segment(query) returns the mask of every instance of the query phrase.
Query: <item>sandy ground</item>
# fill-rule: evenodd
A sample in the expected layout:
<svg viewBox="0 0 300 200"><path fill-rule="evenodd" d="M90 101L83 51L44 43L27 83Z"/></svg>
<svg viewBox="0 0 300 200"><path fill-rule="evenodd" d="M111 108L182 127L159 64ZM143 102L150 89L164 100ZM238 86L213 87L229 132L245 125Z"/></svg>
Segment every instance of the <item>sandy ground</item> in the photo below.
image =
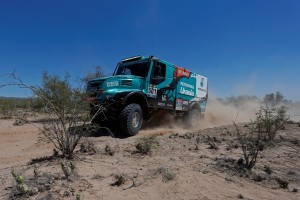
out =
<svg viewBox="0 0 300 200"><path fill-rule="evenodd" d="M295 191L300 188L300 158L299 154L300 144L300 127L296 124L290 124L279 133L281 139L275 146L264 151L260 154L256 165L249 177L245 177L238 173L226 168L219 162L228 158L237 159L242 156L240 148L228 148L234 141L234 127L230 125L207 128L213 126L209 123L193 130L187 130L178 127L168 128L157 127L153 130L143 130L136 136L123 139L115 139L109 136L96 136L84 138L84 142L91 142L95 144L96 153L91 154L78 152L74 161L78 175L75 180L71 182L65 180L60 165L63 159L39 162L41 172L47 174L56 174L56 178L50 189L32 196L15 198L24 199L75 199L76 194L80 194L81 199L181 199L192 200L201 199L205 200L224 199L276 199L281 200L300 199L300 193ZM9 199L16 184L11 174L11 169L16 168L28 179L33 176L34 165L28 163L33 159L52 155L53 145L38 142L39 130L31 124L19 126L13 126L13 120L0 120L0 199ZM140 139L150 135L155 135L155 143L149 155L138 154L135 146ZM276 176L289 181L288 189L281 189L276 180ZM217 138L217 149L210 149L207 140L208 136ZM111 186L115 181L115 174L124 177L124 183L119 186ZM105 148L107 144L116 153L112 156L106 154ZM264 170L264 164L272 169L272 175L267 174ZM264 179L256 182L254 177L260 174Z"/></svg>

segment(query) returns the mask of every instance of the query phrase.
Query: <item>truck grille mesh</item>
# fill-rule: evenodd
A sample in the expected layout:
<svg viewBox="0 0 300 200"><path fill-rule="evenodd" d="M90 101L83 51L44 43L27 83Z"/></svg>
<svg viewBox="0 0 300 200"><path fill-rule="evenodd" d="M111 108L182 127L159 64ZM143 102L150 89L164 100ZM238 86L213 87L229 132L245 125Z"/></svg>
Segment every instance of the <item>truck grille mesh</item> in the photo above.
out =
<svg viewBox="0 0 300 200"><path fill-rule="evenodd" d="M132 80L122 80L121 83L122 86L132 86Z"/></svg>

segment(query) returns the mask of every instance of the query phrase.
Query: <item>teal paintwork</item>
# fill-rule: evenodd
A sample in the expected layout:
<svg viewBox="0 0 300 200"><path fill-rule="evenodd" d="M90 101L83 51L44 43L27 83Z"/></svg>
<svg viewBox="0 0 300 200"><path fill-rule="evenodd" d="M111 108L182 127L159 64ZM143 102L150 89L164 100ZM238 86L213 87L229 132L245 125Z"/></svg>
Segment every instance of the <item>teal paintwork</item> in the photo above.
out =
<svg viewBox="0 0 300 200"><path fill-rule="evenodd" d="M111 98L112 98L118 93L122 92L143 91L144 86L145 82L145 79L137 76L131 75L120 75L116 76L111 76L103 78L98 78L94 79L88 83L87 91L89 91L92 89L91 84L94 82L101 82L97 89L99 90L103 90L103 92L99 95L96 97L100 100L105 100ZM123 85L122 82L126 81L124 82L129 81L132 83L129 85Z"/></svg>
<svg viewBox="0 0 300 200"><path fill-rule="evenodd" d="M123 59L118 65L116 71L120 67L121 71L127 66L146 63L150 61L150 64L146 66L147 74L143 74L144 77L132 75L118 75L101 78L97 78L92 80L88 83L87 92L94 92L98 94L96 98L101 101L114 98L115 95L119 93L134 92L134 91L141 92L147 97L150 103L149 105L159 108L159 102L161 106L161 108L175 110L180 109L181 105L189 105L193 102L199 103L202 112L204 112L207 104L207 85L206 88L206 96L200 95L201 97L197 96L197 92L199 92L200 88L204 88L204 82L196 78L199 75L194 73L189 73L189 76L180 76L175 77L178 67L174 66L174 64L168 62L157 58L151 58L140 56L142 57L131 57L134 59ZM150 78L154 70L154 62L158 62L166 65L165 80L157 84L151 84L151 80ZM137 68L131 68L132 70ZM182 110L186 111L186 108ZM206 81L208 80L204 77Z"/></svg>

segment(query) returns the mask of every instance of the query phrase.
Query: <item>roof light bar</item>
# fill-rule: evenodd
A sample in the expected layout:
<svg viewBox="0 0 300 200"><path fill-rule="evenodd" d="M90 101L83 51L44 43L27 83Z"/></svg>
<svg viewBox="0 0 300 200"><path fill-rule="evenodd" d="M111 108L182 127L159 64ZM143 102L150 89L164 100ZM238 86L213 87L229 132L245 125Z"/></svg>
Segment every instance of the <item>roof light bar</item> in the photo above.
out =
<svg viewBox="0 0 300 200"><path fill-rule="evenodd" d="M141 58L143 56L135 56L133 57L127 58L122 60L122 62L127 62L133 60L137 60Z"/></svg>

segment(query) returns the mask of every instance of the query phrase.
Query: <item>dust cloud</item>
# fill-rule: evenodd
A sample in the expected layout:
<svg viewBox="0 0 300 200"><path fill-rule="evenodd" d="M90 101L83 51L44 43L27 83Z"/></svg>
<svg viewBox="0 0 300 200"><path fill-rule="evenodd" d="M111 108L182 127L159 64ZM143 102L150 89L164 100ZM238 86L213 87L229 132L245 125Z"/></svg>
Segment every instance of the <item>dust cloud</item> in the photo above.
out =
<svg viewBox="0 0 300 200"><path fill-rule="evenodd" d="M220 99L211 97L208 101L206 111L204 115L201 119L196 121L191 124L188 123L181 118L172 115L165 112L161 112L155 115L151 121L145 123L141 132L143 134L153 134L154 132L158 135L169 133L184 133L184 132L214 127L223 125L232 124L234 120L239 123L242 122L248 122L255 117L255 113L259 107L259 99L255 97L243 96L237 97L232 97L225 100Z"/></svg>
<svg viewBox="0 0 300 200"><path fill-rule="evenodd" d="M210 98L208 102L205 117L204 123L205 127L203 128L218 126L223 125L232 124L234 121L238 123L243 122L248 122L255 117L255 113L259 108L260 100L254 97L242 96L237 97L232 97L225 100L214 98ZM200 123L198 127L201 128L201 123Z"/></svg>
<svg viewBox="0 0 300 200"><path fill-rule="evenodd" d="M224 99L219 98L210 96L209 98L204 116L199 120L195 121L191 124L183 120L183 117L177 117L166 112L160 112L156 114L150 122L145 122L143 127L141 133L145 135L151 135L155 134L160 135L170 133L184 133L188 131L192 131L219 126L232 124L234 121L238 123L250 122L250 120L255 118L255 114L263 103L262 100L255 96L242 95L242 96L231 97ZM290 119L295 122L300 122L300 102L285 101L280 104L287 107L287 113Z"/></svg>
<svg viewBox="0 0 300 200"><path fill-rule="evenodd" d="M290 104L289 102L287 106L288 108L288 114L291 120L295 122L300 122L300 102L290 102Z"/></svg>

